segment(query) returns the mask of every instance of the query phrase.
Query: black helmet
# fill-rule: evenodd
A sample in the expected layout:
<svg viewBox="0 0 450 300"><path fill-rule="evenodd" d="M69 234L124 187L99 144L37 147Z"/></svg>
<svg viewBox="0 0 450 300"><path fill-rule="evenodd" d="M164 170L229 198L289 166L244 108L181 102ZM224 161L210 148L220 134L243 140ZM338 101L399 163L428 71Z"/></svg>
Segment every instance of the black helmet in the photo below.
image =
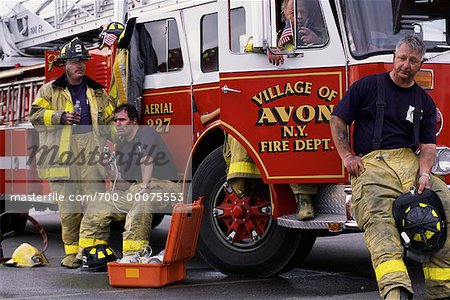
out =
<svg viewBox="0 0 450 300"><path fill-rule="evenodd" d="M90 54L89 53L85 47L82 41L77 37L76 37L62 47L60 53L60 57L56 58L53 62L53 66L54 65L58 67L62 66L63 61L68 60L66 59L78 58L87 60L91 58Z"/></svg>
<svg viewBox="0 0 450 300"><path fill-rule="evenodd" d="M103 272L107 270L107 263L112 261L116 261L117 259L116 255L113 249L107 245L102 244L91 247L83 249L82 256L82 263L81 270L84 271L99 272Z"/></svg>
<svg viewBox="0 0 450 300"><path fill-rule="evenodd" d="M394 201L393 208L393 214L396 225L400 233L402 245L409 251L417 255L429 255L434 253L440 249L445 243L447 235L447 228L445 212L440 199L436 193L429 189L425 189L421 195L413 192L409 192L400 196Z"/></svg>

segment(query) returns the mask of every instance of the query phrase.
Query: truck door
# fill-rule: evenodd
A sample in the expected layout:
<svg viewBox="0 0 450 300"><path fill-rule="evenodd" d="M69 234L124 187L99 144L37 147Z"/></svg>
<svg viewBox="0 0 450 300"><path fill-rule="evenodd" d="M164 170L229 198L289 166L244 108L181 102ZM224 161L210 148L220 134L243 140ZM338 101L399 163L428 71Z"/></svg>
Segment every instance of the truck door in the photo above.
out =
<svg viewBox="0 0 450 300"><path fill-rule="evenodd" d="M185 22L185 28L189 38L187 41L191 66L193 83L192 95L194 128L194 138L198 138L205 129L214 121L218 119L218 113L220 94L219 84L218 39L218 23L217 2L213 2L200 5L196 5L182 10L182 17Z"/></svg>
<svg viewBox="0 0 450 300"><path fill-rule="evenodd" d="M171 11L166 11L153 17L140 17L138 26L143 26L145 30L141 31L140 40L146 35L147 42L151 37L151 48L156 57L148 55L149 59L156 60L151 62L151 67L146 68L146 73L142 98L142 109L143 115L142 124L152 126L163 138L169 149L178 169L178 173L183 173L192 146L192 122L191 85L192 79L186 42L186 36L182 24L181 11L175 9Z"/></svg>
<svg viewBox="0 0 450 300"><path fill-rule="evenodd" d="M281 21L281 1L270 0L256 1L229 0L219 2L219 53L221 100L221 118L224 129L235 137L246 149L258 166L265 181L273 183L296 182L302 183L341 182L346 181L345 169L333 144L329 127L329 120L334 107L345 91L346 78L345 73L345 57L340 38L329 2L320 0L295 0L295 15L291 27L291 35L286 31L287 25ZM289 57L285 57L284 64L277 66L270 64L264 50L265 45L276 46L276 30L281 30L292 44ZM313 31L318 38L314 41L304 41L302 33L303 26ZM309 19L305 20L301 15L305 9L309 10Z"/></svg>

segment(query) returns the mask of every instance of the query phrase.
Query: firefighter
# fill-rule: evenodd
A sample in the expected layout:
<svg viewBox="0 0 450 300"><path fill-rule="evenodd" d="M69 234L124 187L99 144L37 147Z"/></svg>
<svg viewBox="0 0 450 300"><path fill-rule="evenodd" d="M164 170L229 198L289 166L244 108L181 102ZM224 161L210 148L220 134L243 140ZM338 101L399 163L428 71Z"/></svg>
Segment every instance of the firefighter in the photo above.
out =
<svg viewBox="0 0 450 300"><path fill-rule="evenodd" d="M297 31L297 46L308 46L322 44L326 41L327 37L325 26L319 16L321 16L320 9L316 0L297 0L297 22L294 22L295 18L294 9L294 0L283 0L281 7L281 20L285 22L285 26L280 35L278 41L278 48L267 52L269 62L275 65L284 64L284 59L283 55L277 55L276 52L280 50L295 50L294 43L294 39L293 35L295 31L291 29L296 25Z"/></svg>
<svg viewBox="0 0 450 300"><path fill-rule="evenodd" d="M88 156L97 154L106 141L104 137L105 126L98 126L111 123L114 106L109 97L101 85L85 75L86 69L86 62L91 57L80 39L75 38L62 47L60 57L55 61L55 65L62 65L65 71L62 76L42 86L39 90L31 108L30 117L32 123L39 134L40 146L36 154L38 174L41 178L49 180L52 192L65 196L58 204L60 212L62 231L62 238L65 250L65 256L61 262L61 266L69 268L78 268L81 264L81 260L77 259L79 230L82 217L83 207L80 195L92 195L105 190L104 171L95 162L95 158Z"/></svg>
<svg viewBox="0 0 450 300"><path fill-rule="evenodd" d="M450 193L445 183L430 173L436 155L436 107L431 97L414 81L414 77L421 67L426 49L423 42L416 36L407 36L398 42L393 58L393 67L391 72L368 76L354 83L334 110L330 123L334 143L343 162L351 177L352 195L352 207L357 223L364 232L365 241L370 253L381 296L385 299L411 299L413 292L411 282L404 262L400 236L396 228L392 210L394 200L414 185L420 195L425 188L430 188L438 194L445 209L447 220L450 215ZM423 264L427 293L430 299L450 299L450 242L448 238L444 247L432 255L429 261ZM353 153L349 147L347 126L354 122L353 141ZM420 154L416 156L415 149L420 147Z"/></svg>
<svg viewBox="0 0 450 300"><path fill-rule="evenodd" d="M233 189L237 196L242 197L251 196L253 192L257 188L261 178L260 173L256 165L244 147L234 138L230 135L226 134L223 154L227 167L227 182ZM313 204L312 200L318 191L318 184L289 184L293 192L298 205L298 209L297 216L299 220L309 220L314 218Z"/></svg>
<svg viewBox="0 0 450 300"><path fill-rule="evenodd" d="M226 135L226 139L224 147L224 156L228 166L227 180L239 197L250 196L252 188L256 187L257 182L255 179L260 178L260 174L255 164L242 145L229 135ZM297 215L298 219L304 221L314 219L313 199L318 192L319 185L315 184L289 184L293 192L298 206ZM279 41L279 49L267 51L268 61L275 65L284 64L284 56L275 53L280 49L289 50L294 50L292 33L286 37L285 41L281 41L284 35L283 31ZM294 22L294 0L283 0L281 7L281 17L282 21L286 21L287 26L293 26ZM299 0L300 12L304 12L302 16L297 16L303 21L308 21L309 10L306 10L304 0ZM317 36L314 32L305 27L301 27L302 30L309 30L308 33L304 32L308 36L307 40L313 40L318 43ZM313 24L309 20L304 26ZM302 35L302 40L306 37Z"/></svg>
<svg viewBox="0 0 450 300"><path fill-rule="evenodd" d="M239 197L250 196L252 192L256 187L261 178L258 168L244 147L234 138L225 132L225 141L223 151L223 155L228 168L227 171L227 181Z"/></svg>
<svg viewBox="0 0 450 300"><path fill-rule="evenodd" d="M280 50L294 50L293 39L293 32L291 28L294 24L294 0L283 0L281 7L281 21L285 22L285 26L279 37L278 42L279 48L272 49L272 51L267 51L267 54L269 62L277 66L284 63L284 56L276 53Z"/></svg>
<svg viewBox="0 0 450 300"><path fill-rule="evenodd" d="M132 104L121 104L114 110L114 119L117 132L117 143L115 147L115 159L111 159L108 163L103 163L112 182L113 190L102 199L92 202L87 209L82 221L80 231L80 256L84 248L93 247L108 243L111 222L125 220L123 239L123 257L121 262L136 262L136 253L142 251L148 246L153 214L155 212L170 213L171 203L182 200L180 196L180 189L177 180L176 167L162 139L152 128L147 126L139 127L138 122L138 112ZM90 271L89 266L85 266L83 261L83 270Z"/></svg>
<svg viewBox="0 0 450 300"><path fill-rule="evenodd" d="M318 192L319 185L315 184L289 184L295 196L298 207L298 211L297 212L299 220L309 220L314 218L313 199ZM297 3L299 12L297 15L298 20L299 32L301 35L301 40L310 43L317 43L319 39L316 33L310 29L306 27L312 24L309 10L306 5L305 1L301 0ZM282 15L282 21L289 22L289 26L294 26L294 0L283 0L281 7ZM268 51L267 53L269 62L275 65L284 64L284 59L283 55L277 55ZM286 42L280 41L283 37L284 33L282 33L278 44L280 49L289 50L293 50L294 48L292 42L292 35Z"/></svg>
<svg viewBox="0 0 450 300"><path fill-rule="evenodd" d="M317 0L299 0L297 3L297 26L299 35L299 39L297 41L297 46L306 46L323 44L328 39L323 20L318 16L322 15L317 11L320 11Z"/></svg>

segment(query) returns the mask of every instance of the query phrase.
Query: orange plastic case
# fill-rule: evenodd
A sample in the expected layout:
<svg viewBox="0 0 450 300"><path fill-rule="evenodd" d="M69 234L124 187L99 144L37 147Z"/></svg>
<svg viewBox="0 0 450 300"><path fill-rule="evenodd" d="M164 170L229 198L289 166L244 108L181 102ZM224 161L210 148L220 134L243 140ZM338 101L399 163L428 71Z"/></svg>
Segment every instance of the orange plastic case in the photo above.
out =
<svg viewBox="0 0 450 300"><path fill-rule="evenodd" d="M192 204L177 204L174 208L171 222L166 243L163 262L158 264L134 264L130 263L124 264L113 262L108 263L108 273L110 285L115 286L148 287L161 287L184 279L186 274L185 269L185 262L194 256L198 239L203 211L203 207L200 199Z"/></svg>

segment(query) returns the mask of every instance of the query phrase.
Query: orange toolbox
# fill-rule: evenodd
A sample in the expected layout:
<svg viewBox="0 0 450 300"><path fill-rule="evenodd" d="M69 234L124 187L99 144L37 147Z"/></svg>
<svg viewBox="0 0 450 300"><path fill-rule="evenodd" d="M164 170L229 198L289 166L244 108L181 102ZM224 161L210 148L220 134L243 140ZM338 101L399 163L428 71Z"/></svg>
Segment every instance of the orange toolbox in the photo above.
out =
<svg viewBox="0 0 450 300"><path fill-rule="evenodd" d="M168 234L162 263L128 263L108 262L108 273L110 285L115 286L148 287L161 287L184 279L186 275L185 266L185 261L191 259L195 254L203 211L203 207L200 199L192 204L177 204L174 208Z"/></svg>

